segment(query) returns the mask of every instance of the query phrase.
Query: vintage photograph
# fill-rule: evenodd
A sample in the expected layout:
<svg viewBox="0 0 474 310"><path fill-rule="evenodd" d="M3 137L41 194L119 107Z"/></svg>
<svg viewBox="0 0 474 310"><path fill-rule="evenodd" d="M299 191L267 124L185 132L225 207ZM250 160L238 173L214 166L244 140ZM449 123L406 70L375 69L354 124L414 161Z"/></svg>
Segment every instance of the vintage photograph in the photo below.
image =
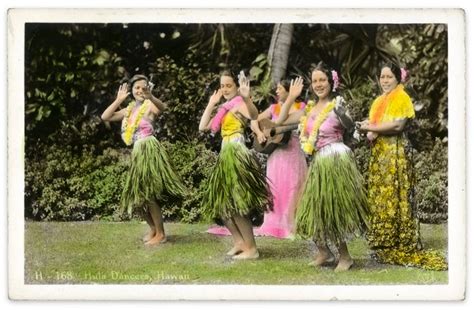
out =
<svg viewBox="0 0 474 310"><path fill-rule="evenodd" d="M455 9L409 10L400 9L360 10L276 10L67 9L55 10L15 9L8 11L8 46L9 290L12 299L237 299L328 300L332 298L351 300L462 300L465 283L465 80L464 11ZM203 287L215 288L201 295Z"/></svg>

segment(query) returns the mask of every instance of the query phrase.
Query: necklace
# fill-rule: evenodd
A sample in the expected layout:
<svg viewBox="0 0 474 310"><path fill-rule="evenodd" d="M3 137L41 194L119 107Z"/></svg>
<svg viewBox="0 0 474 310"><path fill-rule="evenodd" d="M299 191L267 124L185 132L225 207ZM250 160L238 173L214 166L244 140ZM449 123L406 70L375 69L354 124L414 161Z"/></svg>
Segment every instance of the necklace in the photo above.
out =
<svg viewBox="0 0 474 310"><path fill-rule="evenodd" d="M322 124L326 119L335 106L335 100L333 100L326 105L316 118L311 132L308 137L306 134L308 123L309 114L316 105L316 103L311 100L306 107L304 116L300 120L300 124L299 128L300 132L300 143L304 153L308 155L312 155L314 151L314 146L316 142L319 129Z"/></svg>
<svg viewBox="0 0 474 310"><path fill-rule="evenodd" d="M124 120L122 122L122 138L126 145L131 145L133 142L133 136L144 114L147 110L148 106L148 101L143 102L138 109L138 112L132 124L130 124L130 117L132 113L135 103L133 100L128 106L126 112Z"/></svg>

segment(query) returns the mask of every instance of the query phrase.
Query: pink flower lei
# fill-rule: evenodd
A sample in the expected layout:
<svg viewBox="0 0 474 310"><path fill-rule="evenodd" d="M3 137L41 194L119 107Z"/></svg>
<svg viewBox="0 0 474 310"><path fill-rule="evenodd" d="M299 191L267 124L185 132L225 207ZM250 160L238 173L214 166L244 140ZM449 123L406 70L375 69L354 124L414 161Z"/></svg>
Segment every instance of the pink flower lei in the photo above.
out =
<svg viewBox="0 0 474 310"><path fill-rule="evenodd" d="M408 75L408 70L407 70L404 68L400 68L401 74L401 82L406 82Z"/></svg>
<svg viewBox="0 0 474 310"><path fill-rule="evenodd" d="M210 128L212 133L216 133L219 131L221 127L222 121L226 113L239 104L243 102L243 100L241 96L236 96L229 101L225 103L220 107L219 108L217 113L212 120Z"/></svg>
<svg viewBox="0 0 474 310"><path fill-rule="evenodd" d="M332 75L333 83L333 87L332 91L335 92L339 86L340 84L339 77L337 71L333 70L331 71Z"/></svg>

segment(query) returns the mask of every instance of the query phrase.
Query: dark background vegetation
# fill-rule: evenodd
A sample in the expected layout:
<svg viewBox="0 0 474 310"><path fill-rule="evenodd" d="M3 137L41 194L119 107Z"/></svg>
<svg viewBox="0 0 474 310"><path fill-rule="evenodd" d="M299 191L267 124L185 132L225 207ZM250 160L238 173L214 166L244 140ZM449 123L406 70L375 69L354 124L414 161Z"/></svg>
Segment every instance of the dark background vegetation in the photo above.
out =
<svg viewBox="0 0 474 310"><path fill-rule="evenodd" d="M270 66L267 56L274 31L273 24L26 24L25 36L25 217L32 220L123 220L128 218L118 213L119 198L130 152L120 140L120 123L103 123L99 116L114 99L120 83L137 73L151 76L156 85L154 94L168 103L169 108L156 123L156 135L169 151L177 168L193 194L181 201L168 202L164 214L168 220L194 222L200 220L200 199L210 171L215 162L218 140L199 133L197 129L201 114L207 103L210 93L218 87L218 72L227 67L237 72L244 68L250 75L256 103L261 111L271 103L273 90L269 85ZM447 26L440 24L374 25L370 24L295 24L291 34L291 48L287 56L287 76L302 75L307 79L311 65L323 60L339 71L342 78L342 91L354 119L361 120L367 117L371 102L380 93L377 77L381 61L391 60L403 64L411 75L406 86L415 104L417 119L410 126L409 135L414 148L413 157L416 170L416 212L424 223L439 223L447 220L447 145L448 141L447 70ZM361 171L367 173L369 149L365 140L352 145Z"/></svg>

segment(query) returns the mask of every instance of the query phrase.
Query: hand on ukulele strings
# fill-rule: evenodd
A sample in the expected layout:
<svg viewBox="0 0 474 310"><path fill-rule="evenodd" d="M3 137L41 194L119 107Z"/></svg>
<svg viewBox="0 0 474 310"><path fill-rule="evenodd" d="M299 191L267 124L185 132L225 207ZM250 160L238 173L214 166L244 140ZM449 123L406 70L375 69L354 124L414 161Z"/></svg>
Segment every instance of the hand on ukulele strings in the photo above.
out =
<svg viewBox="0 0 474 310"><path fill-rule="evenodd" d="M245 100L245 98L249 98L250 94L250 83L249 79L245 76L244 71L240 71L239 76L238 74L239 86L239 93Z"/></svg>

